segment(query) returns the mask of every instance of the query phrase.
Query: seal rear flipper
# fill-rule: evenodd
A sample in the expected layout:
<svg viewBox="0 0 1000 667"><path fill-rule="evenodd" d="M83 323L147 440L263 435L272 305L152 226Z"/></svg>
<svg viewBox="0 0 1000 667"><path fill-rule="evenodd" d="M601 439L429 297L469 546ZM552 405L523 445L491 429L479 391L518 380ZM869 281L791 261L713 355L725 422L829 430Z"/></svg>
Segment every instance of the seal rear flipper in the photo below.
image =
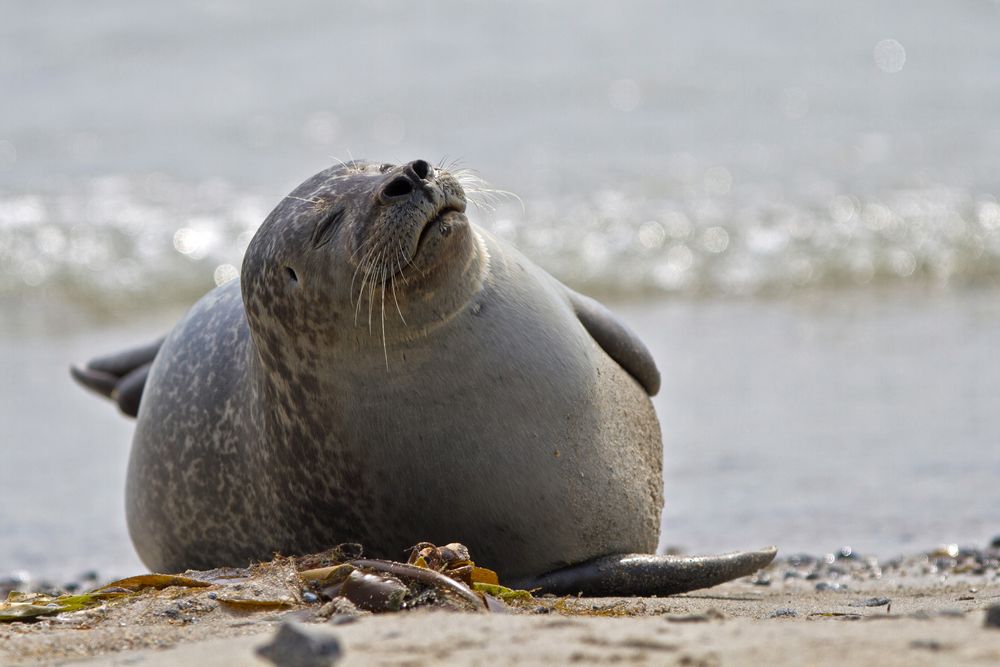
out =
<svg viewBox="0 0 1000 667"><path fill-rule="evenodd" d="M580 321L593 338L608 355L639 382L650 396L656 395L660 387L660 374L650 352L636 334L616 317L611 311L595 300L575 292L567 288L566 291L575 313Z"/></svg>
<svg viewBox="0 0 1000 667"><path fill-rule="evenodd" d="M124 414L133 417L137 416L141 398L152 363L150 362L132 371L123 377L116 385L110 396L111 399L117 402L120 409Z"/></svg>
<svg viewBox="0 0 1000 667"><path fill-rule="evenodd" d="M630 554L607 556L557 570L535 578L512 582L512 587L559 595L582 595L591 597L646 596L666 596L714 586L744 576L748 576L769 564L777 554L777 548L772 546L756 551L730 553L716 556L686 557L664 555Z"/></svg>
<svg viewBox="0 0 1000 667"><path fill-rule="evenodd" d="M92 360L83 367L71 366L70 371L72 377L83 386L116 402L123 413L134 418L137 414L139 405L151 364L163 343L164 337L152 343L115 354L99 357Z"/></svg>

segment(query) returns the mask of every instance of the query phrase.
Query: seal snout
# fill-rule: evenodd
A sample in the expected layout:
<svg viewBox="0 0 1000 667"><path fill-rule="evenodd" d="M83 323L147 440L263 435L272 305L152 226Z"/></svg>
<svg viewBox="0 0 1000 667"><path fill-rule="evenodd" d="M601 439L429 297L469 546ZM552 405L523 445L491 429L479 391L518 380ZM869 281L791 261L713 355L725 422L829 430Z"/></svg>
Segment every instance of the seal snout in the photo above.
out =
<svg viewBox="0 0 1000 667"><path fill-rule="evenodd" d="M425 183L433 176L433 170L427 161L417 159L403 166L398 174L384 185L380 193L380 198L387 203L407 197L416 189L422 188Z"/></svg>
<svg viewBox="0 0 1000 667"><path fill-rule="evenodd" d="M438 260L434 257L442 257L447 245L444 240L469 221L464 216L467 203L462 185L455 176L442 168L436 168L426 161L419 159L396 166L386 164L379 168L379 180L373 189L374 203L376 208L375 223L368 232L369 236L376 239L366 251L377 257L388 258L391 273L395 273L422 256L422 271ZM399 259L392 260L399 253Z"/></svg>

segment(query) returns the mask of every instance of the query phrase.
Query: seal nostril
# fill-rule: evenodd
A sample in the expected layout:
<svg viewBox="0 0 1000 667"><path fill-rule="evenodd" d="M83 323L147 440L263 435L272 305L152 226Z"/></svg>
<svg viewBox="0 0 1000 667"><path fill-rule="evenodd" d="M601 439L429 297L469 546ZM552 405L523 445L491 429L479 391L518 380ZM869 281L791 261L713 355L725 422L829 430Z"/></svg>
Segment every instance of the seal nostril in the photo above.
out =
<svg viewBox="0 0 1000 667"><path fill-rule="evenodd" d="M388 183L383 190L384 195L391 198L394 197L398 197L410 194L413 189L413 185L406 177L398 176Z"/></svg>
<svg viewBox="0 0 1000 667"><path fill-rule="evenodd" d="M430 172L430 166L425 160L417 160L411 163L411 167L416 175L422 180L426 179Z"/></svg>

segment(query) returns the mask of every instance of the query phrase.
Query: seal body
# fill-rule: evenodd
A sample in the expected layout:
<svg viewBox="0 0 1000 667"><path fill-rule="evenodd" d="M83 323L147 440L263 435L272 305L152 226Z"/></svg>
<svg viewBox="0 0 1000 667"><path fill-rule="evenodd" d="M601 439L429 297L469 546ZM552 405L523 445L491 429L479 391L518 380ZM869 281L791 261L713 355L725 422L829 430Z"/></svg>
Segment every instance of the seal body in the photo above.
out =
<svg viewBox="0 0 1000 667"><path fill-rule="evenodd" d="M160 346L145 383L129 465L126 502L129 529L139 555L153 571L245 564L274 555L316 552L341 542L361 542L370 555L398 559L417 541L467 543L478 561L513 579L529 577L610 554L654 552L663 507L661 430L648 395L659 386L655 366L640 341L599 305L571 291L510 246L468 222L464 215L465 193L456 177L418 161L402 166L353 163L321 173L304 183L269 216L248 249L240 279L218 287L199 301Z"/></svg>

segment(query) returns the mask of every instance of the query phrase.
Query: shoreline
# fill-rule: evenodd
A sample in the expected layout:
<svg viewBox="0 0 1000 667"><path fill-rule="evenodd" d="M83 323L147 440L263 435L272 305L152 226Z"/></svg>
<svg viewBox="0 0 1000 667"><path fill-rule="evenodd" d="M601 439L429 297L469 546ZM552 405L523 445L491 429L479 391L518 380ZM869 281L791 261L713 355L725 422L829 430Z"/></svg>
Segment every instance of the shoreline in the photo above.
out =
<svg viewBox="0 0 1000 667"><path fill-rule="evenodd" d="M25 623L0 623L0 664L15 666L67 664L198 665L267 665L254 652L284 624L293 623L316 636L335 639L343 655L336 665L399 664L488 664L635 663L693 665L841 665L846 660L878 665L993 664L1000 659L1000 627L986 626L987 609L1000 605L1000 544L983 549L943 549L883 562L846 552L818 557L796 555L780 558L755 575L704 590L662 598L615 598L539 597L511 604L505 613L466 613L430 608L374 615L354 610L323 615L320 603L293 602L280 609L261 607L254 611L225 608L205 589L168 588L143 594L142 604L114 604Z"/></svg>

